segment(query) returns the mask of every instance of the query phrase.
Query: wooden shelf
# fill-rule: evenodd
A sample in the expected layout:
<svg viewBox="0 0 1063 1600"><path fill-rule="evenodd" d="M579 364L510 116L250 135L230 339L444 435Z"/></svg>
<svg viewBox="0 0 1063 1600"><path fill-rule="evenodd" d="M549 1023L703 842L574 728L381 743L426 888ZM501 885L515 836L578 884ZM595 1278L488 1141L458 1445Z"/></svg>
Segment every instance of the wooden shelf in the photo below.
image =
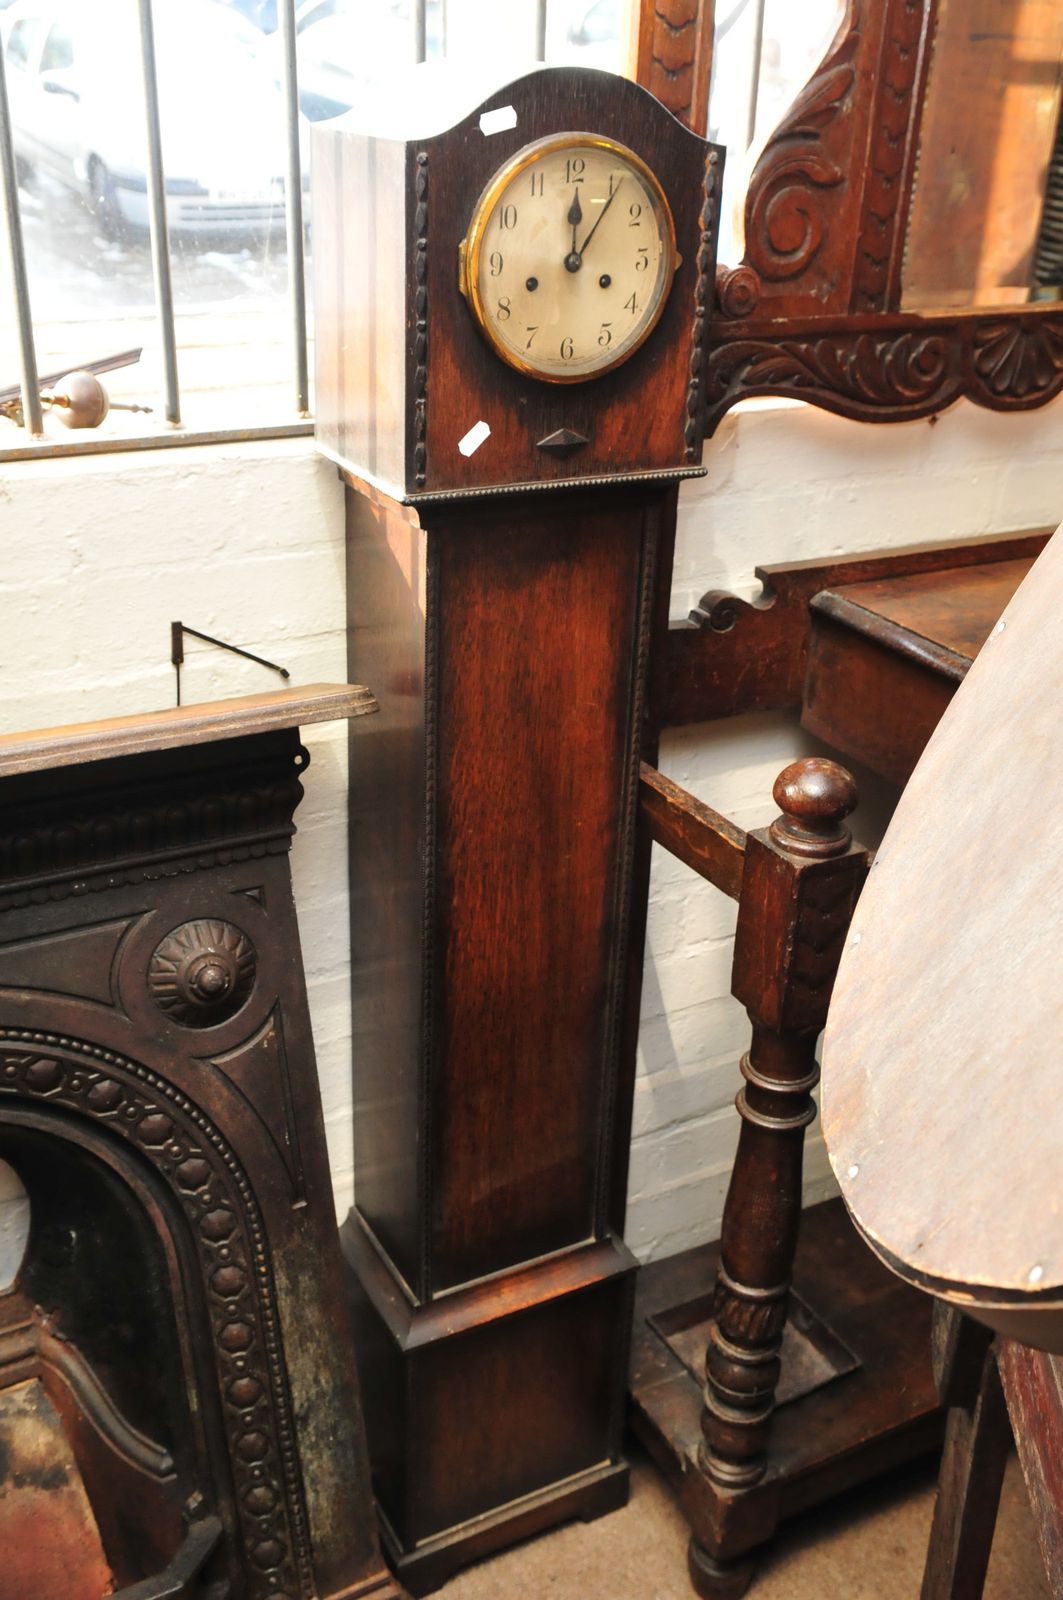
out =
<svg viewBox="0 0 1063 1600"><path fill-rule="evenodd" d="M0 736L0 778L156 751L361 716L378 710L371 690L357 685L324 683L250 696L244 696L131 716Z"/></svg>

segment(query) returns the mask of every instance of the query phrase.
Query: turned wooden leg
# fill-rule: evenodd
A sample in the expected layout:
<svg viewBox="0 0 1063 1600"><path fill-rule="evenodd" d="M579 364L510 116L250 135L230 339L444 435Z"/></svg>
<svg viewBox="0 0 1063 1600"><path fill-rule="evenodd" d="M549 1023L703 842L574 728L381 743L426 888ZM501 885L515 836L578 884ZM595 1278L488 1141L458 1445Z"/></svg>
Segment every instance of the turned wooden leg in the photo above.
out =
<svg viewBox="0 0 1063 1600"><path fill-rule="evenodd" d="M754 1026L753 1043L741 1066L746 1083L736 1102L743 1121L723 1219L720 1267L715 1288L714 1315L706 1359L701 1466L724 1489L756 1484L765 1472L768 1435L780 1370L779 1356L801 1209L804 1131L816 1114L810 1095L818 1080L813 1038L784 1037Z"/></svg>
<svg viewBox="0 0 1063 1600"><path fill-rule="evenodd" d="M811 1096L818 1080L814 1041L822 1027L844 938L867 866L867 853L854 846L843 821L857 801L854 780L834 763L808 758L785 770L773 789L783 814L768 830L748 835L741 892L732 989L751 1014L753 1041L741 1068L746 1082L737 1099L742 1125L723 1218L720 1265L707 1358L699 1467L711 1484L732 1498L757 1485L767 1471L770 1428L780 1370L780 1351L800 1218L804 1133L816 1112ZM745 1554L753 1541L747 1526L731 1540L718 1522L695 1533L690 1555L691 1576L698 1594L729 1599L744 1592L752 1571Z"/></svg>
<svg viewBox="0 0 1063 1600"><path fill-rule="evenodd" d="M691 1537L688 1549L688 1570L695 1593L705 1600L738 1600L747 1592L755 1571L755 1562L748 1558L719 1562L705 1550L695 1537Z"/></svg>
<svg viewBox="0 0 1063 1600"><path fill-rule="evenodd" d="M949 1409L933 1519L921 1592L921 1600L978 1600L983 1591L995 1527L1010 1436L1010 1426L991 1332L940 1303L935 1309L935 1373L941 1398Z"/></svg>

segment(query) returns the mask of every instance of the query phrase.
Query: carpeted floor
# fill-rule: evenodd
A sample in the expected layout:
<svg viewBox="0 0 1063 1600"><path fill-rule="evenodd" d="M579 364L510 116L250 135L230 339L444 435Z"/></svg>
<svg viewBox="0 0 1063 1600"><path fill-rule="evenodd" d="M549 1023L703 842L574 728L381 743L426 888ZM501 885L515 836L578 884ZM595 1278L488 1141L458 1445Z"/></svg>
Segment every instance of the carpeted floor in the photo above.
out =
<svg viewBox="0 0 1063 1600"><path fill-rule="evenodd" d="M669 1600L692 1600L686 1569L687 1529L662 1479L645 1458L635 1458L631 1501L625 1509L592 1523L567 1526L466 1571L438 1591L442 1600ZM930 1462L850 1494L842 1501L791 1524L777 1540L749 1591L749 1600L918 1600L925 1549L933 1504L936 1469ZM1021 1474L1013 1458L1007 1472L984 1600L1052 1600L1042 1567Z"/></svg>

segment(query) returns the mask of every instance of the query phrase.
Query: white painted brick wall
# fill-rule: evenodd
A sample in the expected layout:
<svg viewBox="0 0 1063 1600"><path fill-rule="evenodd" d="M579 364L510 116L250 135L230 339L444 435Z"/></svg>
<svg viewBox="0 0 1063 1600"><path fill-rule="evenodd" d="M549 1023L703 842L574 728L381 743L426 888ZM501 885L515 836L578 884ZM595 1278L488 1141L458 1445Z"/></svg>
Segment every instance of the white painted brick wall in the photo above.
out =
<svg viewBox="0 0 1063 1600"><path fill-rule="evenodd" d="M151 709L173 703L168 624L175 617L284 663L297 683L345 676L342 499L334 471L303 441L166 451L0 466L0 687L3 731ZM1059 405L1025 416L999 417L960 405L937 422L881 429L855 425L802 407L756 406L728 419L705 451L710 477L681 496L673 611L681 617L709 586L754 594L756 564L1055 522L1063 511L1063 450ZM679 864L658 853L654 863L630 1190L629 1239L645 1259L716 1236L737 1120L732 1105L748 1023L728 993L733 907ZM352 1195L343 729L307 730L313 760L292 857L338 1210L345 1211ZM771 786L783 764L814 747L789 718L770 716L677 731L665 738L662 768L746 828L772 817ZM186 700L264 689L273 681L262 670L190 642L185 677ZM818 1199L830 1186L821 1144L810 1140L805 1196ZM873 843L889 798L873 791L857 820L858 832Z"/></svg>

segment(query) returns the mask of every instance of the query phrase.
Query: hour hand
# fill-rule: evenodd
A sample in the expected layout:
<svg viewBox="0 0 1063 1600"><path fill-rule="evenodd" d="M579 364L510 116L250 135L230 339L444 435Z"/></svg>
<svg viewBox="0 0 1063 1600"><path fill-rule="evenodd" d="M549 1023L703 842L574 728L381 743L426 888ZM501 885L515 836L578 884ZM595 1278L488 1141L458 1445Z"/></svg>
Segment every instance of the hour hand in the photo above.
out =
<svg viewBox="0 0 1063 1600"><path fill-rule="evenodd" d="M581 254L577 249L577 239L578 229L583 219L579 188L575 187L574 196L567 213L567 221L572 229L572 243L570 253L566 256L564 264L569 271L576 272L581 264Z"/></svg>

